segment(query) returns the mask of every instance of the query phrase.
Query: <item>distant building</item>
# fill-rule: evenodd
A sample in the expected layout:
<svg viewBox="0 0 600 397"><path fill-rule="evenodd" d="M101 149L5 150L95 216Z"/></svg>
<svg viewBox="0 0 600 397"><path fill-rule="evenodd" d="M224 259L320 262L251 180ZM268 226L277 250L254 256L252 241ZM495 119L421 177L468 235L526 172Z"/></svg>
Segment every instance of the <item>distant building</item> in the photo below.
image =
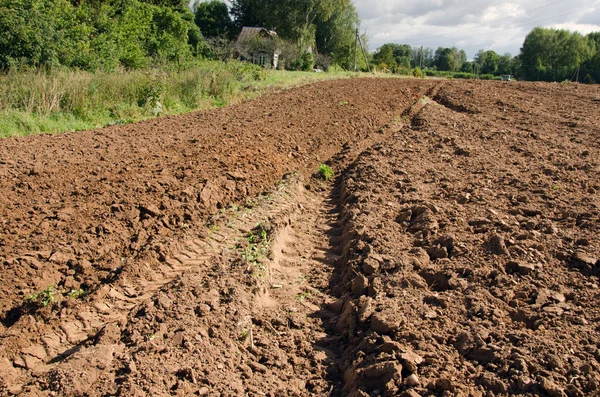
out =
<svg viewBox="0 0 600 397"><path fill-rule="evenodd" d="M277 68L279 59L280 52L273 40L277 37L277 32L261 27L243 27L236 41L236 49L240 57L255 64L260 66Z"/></svg>

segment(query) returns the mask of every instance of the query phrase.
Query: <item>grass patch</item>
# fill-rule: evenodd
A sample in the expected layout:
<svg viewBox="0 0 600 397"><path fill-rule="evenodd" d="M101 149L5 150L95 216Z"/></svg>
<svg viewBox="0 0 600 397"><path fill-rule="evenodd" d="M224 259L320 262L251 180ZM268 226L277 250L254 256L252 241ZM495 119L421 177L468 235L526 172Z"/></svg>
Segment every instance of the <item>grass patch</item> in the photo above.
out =
<svg viewBox="0 0 600 397"><path fill-rule="evenodd" d="M180 114L192 111L221 107L246 101L268 93L317 81L362 76L361 74L345 72L316 73L310 72L270 71L251 64L234 61L225 62L213 61L202 61L182 69L170 68L108 72L91 72L67 70L11 72L0 76L0 137L21 136L40 133L55 133L93 129L118 124L125 124L158 116Z"/></svg>

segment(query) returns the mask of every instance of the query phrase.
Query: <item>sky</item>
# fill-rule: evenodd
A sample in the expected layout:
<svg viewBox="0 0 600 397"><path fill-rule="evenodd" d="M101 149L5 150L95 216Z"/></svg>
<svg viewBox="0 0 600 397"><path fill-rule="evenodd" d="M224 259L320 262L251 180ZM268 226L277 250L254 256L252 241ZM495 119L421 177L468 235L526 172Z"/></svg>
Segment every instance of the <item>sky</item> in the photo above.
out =
<svg viewBox="0 0 600 397"><path fill-rule="evenodd" d="M436 48L440 46L464 49L470 59L481 49L491 49L501 54L508 53L517 55L528 32L537 26L574 30L584 34L594 31L600 31L600 0L353 0L361 18L361 31L367 32L369 50L373 51L385 43L393 43Z"/></svg>

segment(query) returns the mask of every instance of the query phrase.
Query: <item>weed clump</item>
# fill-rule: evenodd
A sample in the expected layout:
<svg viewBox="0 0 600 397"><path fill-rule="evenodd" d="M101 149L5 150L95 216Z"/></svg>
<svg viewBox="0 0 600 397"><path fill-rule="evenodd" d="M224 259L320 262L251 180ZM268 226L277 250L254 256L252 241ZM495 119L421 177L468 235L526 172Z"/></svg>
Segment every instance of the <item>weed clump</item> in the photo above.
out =
<svg viewBox="0 0 600 397"><path fill-rule="evenodd" d="M50 285L50 286L43 290L35 294L30 295L26 298L26 302L30 304L39 308L48 306L48 305L52 304L56 301L55 294L54 285Z"/></svg>
<svg viewBox="0 0 600 397"><path fill-rule="evenodd" d="M334 177L334 172L331 167L325 164L321 164L318 168L317 170L317 174L326 181L331 181Z"/></svg>
<svg viewBox="0 0 600 397"><path fill-rule="evenodd" d="M241 259L246 266L248 271L252 271L255 276L264 276L267 269L263 262L269 255L269 233L271 229L270 225L262 223L259 223L254 229L246 234L246 240L242 243L237 245L237 249L241 249Z"/></svg>

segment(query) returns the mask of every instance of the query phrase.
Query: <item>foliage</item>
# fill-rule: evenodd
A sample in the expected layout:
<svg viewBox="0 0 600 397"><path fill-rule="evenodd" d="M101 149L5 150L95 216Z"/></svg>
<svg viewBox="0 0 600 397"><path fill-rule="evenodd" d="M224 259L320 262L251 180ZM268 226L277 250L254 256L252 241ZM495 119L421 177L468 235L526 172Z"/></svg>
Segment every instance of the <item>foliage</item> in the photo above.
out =
<svg viewBox="0 0 600 397"><path fill-rule="evenodd" d="M573 79L579 68L594 58L595 45L591 45L591 40L578 33L560 29L555 29L536 27L526 37L519 57L522 64L520 74L524 78L530 80L555 81L562 81L566 79Z"/></svg>
<svg viewBox="0 0 600 397"><path fill-rule="evenodd" d="M198 3L195 7L195 23L200 29L204 37L212 38L221 36L224 37L230 36L233 32L232 20L229 14L228 6L221 0L211 0Z"/></svg>
<svg viewBox="0 0 600 397"><path fill-rule="evenodd" d="M332 64L332 58L329 56L322 54L318 54L314 57L314 61L315 67L320 68L320 69L328 72Z"/></svg>
<svg viewBox="0 0 600 397"><path fill-rule="evenodd" d="M377 65L384 66L395 72L400 69L408 69L411 65L411 58L413 51L409 45L401 45L393 43L387 43L380 47L373 55L373 60Z"/></svg>
<svg viewBox="0 0 600 397"><path fill-rule="evenodd" d="M253 64L235 61L222 62L204 60L176 67L166 65L156 69L142 70L121 70L110 72L91 72L60 69L48 71L11 71L0 77L0 137L92 129L108 125L123 124L143 119L154 117L151 101L144 100L150 96L142 93L160 92L158 100L162 105L162 115L178 114L194 110L218 107L257 97L265 93L318 80L353 77L355 74L334 72L327 73L266 71Z"/></svg>
<svg viewBox="0 0 600 397"><path fill-rule="evenodd" d="M27 302L35 306L40 307L45 307L49 305L54 303L56 299L54 295L55 294L54 285L50 285L50 286L43 290L38 293L30 295L26 299Z"/></svg>
<svg viewBox="0 0 600 397"><path fill-rule="evenodd" d="M245 247L240 245L238 248L242 248L241 256L244 264L248 266L250 270L257 270L251 268L259 268L257 269L265 273L266 267L260 262L269 255L269 226L262 223L259 223L255 228L246 235Z"/></svg>
<svg viewBox="0 0 600 397"><path fill-rule="evenodd" d="M205 61L173 70L166 68L142 71L99 72L71 71L65 70L17 72L12 71L0 78L0 129L0 137L16 133L54 132L61 123L67 123L67 130L89 128L146 118L166 113L170 114L228 103L237 99L248 85L265 80L265 72L255 65L232 61L225 63L213 61Z"/></svg>
<svg viewBox="0 0 600 397"><path fill-rule="evenodd" d="M331 63L348 70L353 68L353 52L355 41L355 29L359 24L360 20L357 12L351 1L347 1L347 5L336 10L327 20L319 19L316 20L316 30L315 34L316 48L319 53L328 55L331 59Z"/></svg>
<svg viewBox="0 0 600 397"><path fill-rule="evenodd" d="M421 68L415 67L412 71L412 73L413 77L420 78L424 78L425 76L425 74L419 69Z"/></svg>
<svg viewBox="0 0 600 397"><path fill-rule="evenodd" d="M202 36L194 23L192 13L179 3L160 2L156 4L134 0L81 3L72 3L66 0L0 0L0 69L6 70L24 65L48 68L63 66L87 70L112 70L120 65L129 68L145 67L152 63L170 61L181 62L197 54L202 45Z"/></svg>
<svg viewBox="0 0 600 397"><path fill-rule="evenodd" d="M67 293L67 297L69 298L76 299L85 299L83 298L87 297L88 293L86 290L82 289L78 289L76 290L72 290Z"/></svg>
<svg viewBox="0 0 600 397"><path fill-rule="evenodd" d="M329 166L325 164L321 164L318 168L317 170L317 174L326 181L331 181L334 177L334 171Z"/></svg>
<svg viewBox="0 0 600 397"><path fill-rule="evenodd" d="M299 57L303 54L311 52L330 56L334 63L348 69L353 65L353 47L355 35L355 28L360 20L351 0L265 0L233 0L231 10L233 16L234 24L239 32L243 26L258 26L277 31L279 38L296 46L296 51ZM293 65L293 68L305 70L307 59L293 58L287 57L285 62L287 66Z"/></svg>
<svg viewBox="0 0 600 397"><path fill-rule="evenodd" d="M291 64L291 68L295 70L305 71L309 71L313 69L314 61L314 57L312 53L307 51L303 51L300 55L298 59L297 59Z"/></svg>
<svg viewBox="0 0 600 397"><path fill-rule="evenodd" d="M463 50L459 50L455 47L449 48L439 47L436 51L434 57L433 64L438 70L455 72L460 70L465 62L467 62L467 58L466 54Z"/></svg>
<svg viewBox="0 0 600 397"><path fill-rule="evenodd" d="M234 57L236 49L234 42L226 37L222 36L215 37L207 38L208 46L208 50L206 54L209 58L224 61L230 60Z"/></svg>
<svg viewBox="0 0 600 397"><path fill-rule="evenodd" d="M498 70L501 60L500 56L494 51L490 50L486 51L480 50L474 58L474 62L476 62L479 67L480 72L484 74L498 74Z"/></svg>
<svg viewBox="0 0 600 397"><path fill-rule="evenodd" d="M471 72L459 72L443 71L439 71L432 69L423 70L426 76L430 76L450 78L465 79L472 79L476 76ZM476 77L482 80L501 80L501 76L497 76L490 74L481 74Z"/></svg>
<svg viewBox="0 0 600 397"><path fill-rule="evenodd" d="M411 54L411 67L416 68L414 67L430 68L434 66L434 52L432 48L413 47Z"/></svg>

